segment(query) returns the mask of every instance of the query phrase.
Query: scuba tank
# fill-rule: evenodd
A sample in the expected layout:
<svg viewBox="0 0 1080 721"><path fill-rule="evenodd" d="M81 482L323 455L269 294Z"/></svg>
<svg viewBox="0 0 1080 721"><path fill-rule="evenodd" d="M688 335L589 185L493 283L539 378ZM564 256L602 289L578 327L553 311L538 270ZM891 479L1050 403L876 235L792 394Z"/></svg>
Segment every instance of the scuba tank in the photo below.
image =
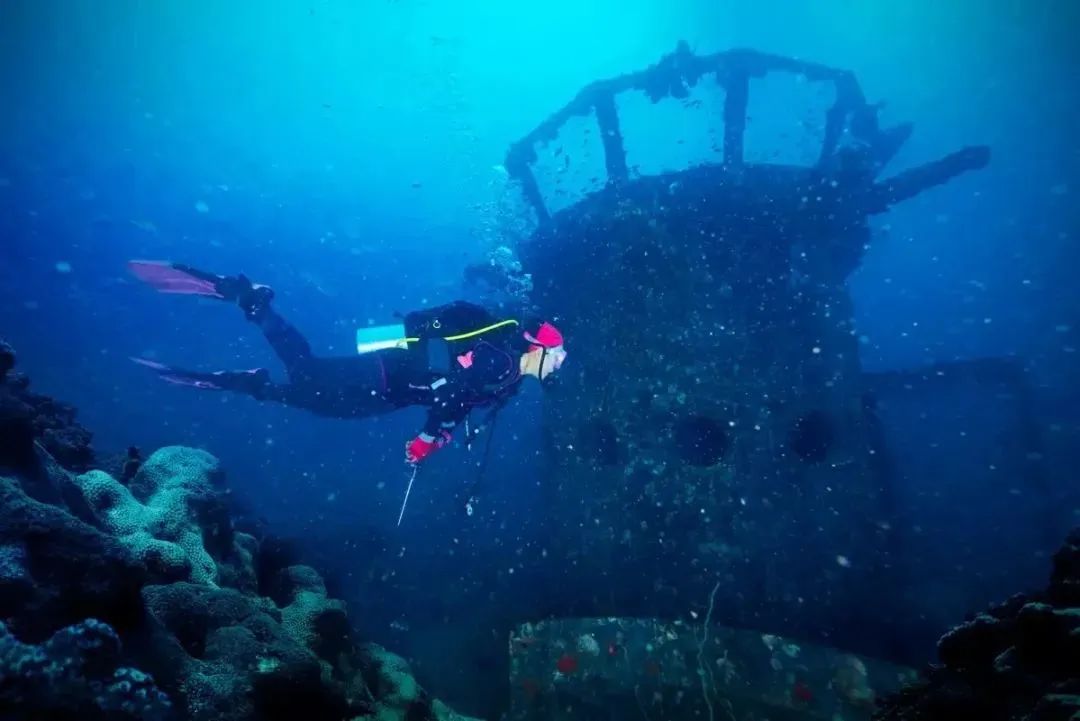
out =
<svg viewBox="0 0 1080 721"><path fill-rule="evenodd" d="M393 349L408 349L408 340L404 324L393 324L356 329L356 346L358 354L364 354L380 350Z"/></svg>

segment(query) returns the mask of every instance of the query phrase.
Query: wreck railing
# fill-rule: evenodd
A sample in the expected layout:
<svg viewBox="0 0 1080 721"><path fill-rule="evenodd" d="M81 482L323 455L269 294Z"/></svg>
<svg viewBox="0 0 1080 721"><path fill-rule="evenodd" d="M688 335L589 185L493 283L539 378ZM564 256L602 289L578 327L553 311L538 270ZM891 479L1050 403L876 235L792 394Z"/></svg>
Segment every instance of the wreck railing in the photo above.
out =
<svg viewBox="0 0 1080 721"><path fill-rule="evenodd" d="M642 90L654 104L665 97L684 99L703 76L713 73L725 94L723 117L722 170L736 175L745 165L744 144L751 79L778 72L798 74L812 81L832 83L836 98L826 114L822 145L814 169L827 174L835 165L840 151L840 142L846 132L857 147L847 152L856 154L860 166L871 169L866 179L871 182L911 135L913 124L907 123L883 130L878 122L876 105L868 104L853 73L802 60L741 49L697 57L684 42L676 50L648 69L594 82L583 88L571 101L510 147L504 164L510 176L521 184L522 192L542 225L552 220L531 165L537 161L537 146L554 140L562 127L573 117L595 113L604 151L608 187L617 187L631 181L615 98L624 91ZM886 181L873 187L866 212L879 212L894 203L910 197L966 171L984 166L990 158L986 147L972 147L903 174L894 181Z"/></svg>

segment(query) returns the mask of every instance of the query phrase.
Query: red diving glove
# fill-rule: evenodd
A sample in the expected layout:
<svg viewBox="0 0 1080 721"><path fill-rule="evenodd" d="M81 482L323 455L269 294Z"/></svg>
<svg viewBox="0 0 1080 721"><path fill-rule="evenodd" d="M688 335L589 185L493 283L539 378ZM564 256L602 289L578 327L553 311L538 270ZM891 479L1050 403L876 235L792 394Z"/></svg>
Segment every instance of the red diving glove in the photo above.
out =
<svg viewBox="0 0 1080 721"><path fill-rule="evenodd" d="M451 437L448 432L442 431L440 436L434 437L421 433L406 445L406 462L413 464L417 464L437 449L442 447L450 441Z"/></svg>

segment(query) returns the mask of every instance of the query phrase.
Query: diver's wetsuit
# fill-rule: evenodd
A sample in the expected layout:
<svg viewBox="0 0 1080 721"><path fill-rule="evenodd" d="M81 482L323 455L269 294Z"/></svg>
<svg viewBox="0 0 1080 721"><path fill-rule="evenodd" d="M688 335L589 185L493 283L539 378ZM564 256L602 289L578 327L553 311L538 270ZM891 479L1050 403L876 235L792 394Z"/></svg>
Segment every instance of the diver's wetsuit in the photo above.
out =
<svg viewBox="0 0 1080 721"><path fill-rule="evenodd" d="M192 373L176 371L191 380L205 380L209 387L244 393L256 398L302 408L326 417L369 417L413 404L430 407L423 431L431 436L454 429L474 407L492 404L516 393L521 377L519 365L521 350L515 347L517 335L512 324L458 341L444 341L444 337L470 333L499 322L482 307L464 302L458 302L408 314L405 318L406 335L422 339L408 349L388 349L347 357L316 357L300 332L267 305L251 320L258 325L287 370L289 383L274 384L267 373Z"/></svg>

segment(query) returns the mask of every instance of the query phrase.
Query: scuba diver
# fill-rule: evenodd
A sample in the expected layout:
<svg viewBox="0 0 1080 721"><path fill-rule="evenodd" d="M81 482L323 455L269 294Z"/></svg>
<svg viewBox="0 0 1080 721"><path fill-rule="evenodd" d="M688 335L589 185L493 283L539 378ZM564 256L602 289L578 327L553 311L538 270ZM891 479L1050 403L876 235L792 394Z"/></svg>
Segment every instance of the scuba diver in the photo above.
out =
<svg viewBox="0 0 1080 721"><path fill-rule="evenodd" d="M359 418L379 415L411 405L427 406L427 419L421 431L406 446L406 461L414 466L448 443L456 426L467 419L472 408L493 405L496 411L519 389L521 381L529 375L543 381L561 367L567 355L559 329L544 320L498 320L480 306L461 301L405 314L400 324L357 330L357 356L316 357L305 338L270 307L274 294L270 287L251 283L244 275L221 276L180 264L152 261L130 261L129 267L135 276L160 292L204 296L238 304L247 319L258 326L287 370L289 383L273 383L267 369L203 372L179 369L137 357L132 360L157 372L164 381L195 388L239 392L259 400L277 402L329 417Z"/></svg>

